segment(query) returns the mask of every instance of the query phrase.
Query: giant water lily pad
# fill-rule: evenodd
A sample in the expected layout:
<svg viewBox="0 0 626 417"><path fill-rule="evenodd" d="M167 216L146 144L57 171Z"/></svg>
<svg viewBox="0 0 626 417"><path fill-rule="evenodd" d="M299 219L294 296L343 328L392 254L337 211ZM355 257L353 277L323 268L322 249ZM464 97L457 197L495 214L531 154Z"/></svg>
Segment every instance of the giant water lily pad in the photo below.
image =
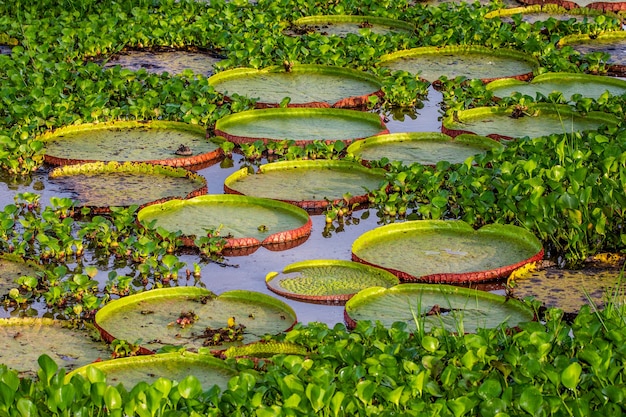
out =
<svg viewBox="0 0 626 417"><path fill-rule="evenodd" d="M534 311L520 301L478 290L446 285L414 284L402 284L389 288L373 287L360 291L345 304L345 317L348 327L353 328L359 320L379 321L388 328L395 322L404 322L417 331L422 329L427 332L434 328L442 327L450 331L462 333L471 333L480 328L493 328L504 325L511 327L534 320Z"/></svg>
<svg viewBox="0 0 626 417"><path fill-rule="evenodd" d="M26 261L22 258L18 256L10 254L0 254L0 299L6 297L11 289L16 288L19 286L16 282L17 279L21 277L32 277L35 279L43 272L43 268L37 264L31 261Z"/></svg>
<svg viewBox="0 0 626 417"><path fill-rule="evenodd" d="M329 204L345 200L349 206L367 202L369 191L379 188L380 183L386 178L383 170L366 168L356 162L322 160L307 160L303 161L287 161L270 163L260 166L257 174L251 174L246 167L228 176L224 183L224 191L251 196L275 199L291 203L304 208L314 210L322 209Z"/></svg>
<svg viewBox="0 0 626 417"><path fill-rule="evenodd" d="M309 16L297 19L287 33L298 35L313 33L318 33L324 35L331 35L343 37L349 34L361 35L366 31L381 35L393 33L412 33L415 29L414 25L404 21L374 16L342 15L321 15L319 16Z"/></svg>
<svg viewBox="0 0 626 417"><path fill-rule="evenodd" d="M186 238L184 242L190 246L194 246L194 238L206 236L209 231L217 232L228 241L226 248L257 247L261 245L269 247L285 244L289 242L298 242L309 235L311 230L311 218L303 209L290 204L269 199L231 195L205 195L186 200L171 200L161 204L151 205L140 210L137 215L138 221L149 223L156 220L156 225L172 232L181 231Z"/></svg>
<svg viewBox="0 0 626 417"><path fill-rule="evenodd" d="M111 57L104 65L105 68L113 67L118 65L126 69L137 71L143 69L151 73L159 73L180 74L185 70L190 70L197 74L201 74L205 76L210 76L213 72L215 64L222 59L215 54L207 52L169 50L155 51L128 50L130 51L124 51Z"/></svg>
<svg viewBox="0 0 626 417"><path fill-rule="evenodd" d="M191 166L215 160L224 154L218 143L206 139L206 130L201 126L175 122L155 121L143 122L120 121L109 123L99 123L67 126L44 134L38 138L45 143L45 161L55 165L61 165L100 161L137 162L146 162L164 165L179 166Z"/></svg>
<svg viewBox="0 0 626 417"><path fill-rule="evenodd" d="M96 313L95 322L105 340L121 339L131 343L139 343L145 352L154 351L166 345L195 349L202 347L216 349L256 341L266 334L277 334L291 328L296 322L295 312L287 305L274 297L252 291L236 290L226 292L218 296L205 289L194 287L178 287L151 290L112 301Z"/></svg>
<svg viewBox="0 0 626 417"><path fill-rule="evenodd" d="M541 302L542 306L558 308L567 313L576 314L584 304L603 309L607 301L621 303L626 302L626 283L619 268L602 268L588 266L579 270L566 270L553 267L542 268L524 275L512 281L511 295L519 299L524 299L529 297Z"/></svg>
<svg viewBox="0 0 626 417"><path fill-rule="evenodd" d="M503 148L502 144L490 138L480 136L464 134L453 138L442 133L434 132L414 132L410 133L395 133L377 136L354 142L348 147L347 152L367 162L385 158L390 161L398 161L406 165L417 163L425 165L435 165L441 161L447 161L451 163L462 163L468 158L481 153L485 153L489 150Z"/></svg>
<svg viewBox="0 0 626 417"><path fill-rule="evenodd" d="M442 126L442 131L452 136L462 133L471 133L501 139L509 139L527 136L533 138L555 134L566 134L575 132L590 131L596 130L602 126L615 126L619 120L611 114L599 112L590 112L583 115L567 105L539 104L522 107L481 107L459 111L444 118Z"/></svg>
<svg viewBox="0 0 626 417"><path fill-rule="evenodd" d="M477 46L447 46L445 47L420 47L396 52L384 55L380 58L379 65L395 71L401 70L416 74L428 81L433 82L444 76L451 79L461 76L471 79L480 79L486 82L501 78L529 79L534 71L539 65L535 58L519 51L501 48L493 49Z"/></svg>
<svg viewBox="0 0 626 417"><path fill-rule="evenodd" d="M218 120L215 127L215 133L235 143L250 143L260 140L264 142L290 139L302 146L315 140L351 142L355 140L388 132L384 124L378 115L372 113L343 109L309 108L273 108L244 111L226 116Z"/></svg>
<svg viewBox="0 0 626 417"><path fill-rule="evenodd" d="M22 319L12 318L10 319L0 319L0 363L18 371L23 376L36 376L39 368L37 360L42 354L47 354L61 367L70 370L83 366L111 355L107 345L101 341L96 341L91 337L95 334L83 329L77 329L72 323L44 318L26 318Z"/></svg>
<svg viewBox="0 0 626 417"><path fill-rule="evenodd" d="M511 225L489 224L476 231L464 221L418 220L381 226L365 233L355 240L352 247L352 256L353 260L383 268L396 274L401 280L431 282L454 283L487 281L508 275L512 271L527 263L542 259L544 251L539 240L525 229Z"/></svg>
<svg viewBox="0 0 626 417"><path fill-rule="evenodd" d="M276 66L260 70L249 68L241 68L224 71L210 77L209 82L217 91L226 95L236 94L257 99L256 106L260 108L267 107L277 107L287 96L289 100L288 107L356 107L366 104L370 95L382 95L380 82L377 77L364 72L345 68L320 65L294 65L290 67Z"/></svg>
<svg viewBox="0 0 626 417"><path fill-rule="evenodd" d="M202 176L185 169L141 163L96 162L76 165L69 165L58 167L51 171L49 175L52 184L55 184L65 191L73 193L73 198L82 206L87 206L99 211L108 211L109 207L116 206L145 205L164 201L176 198L183 199L205 194L207 190L206 179Z"/></svg>
<svg viewBox="0 0 626 417"><path fill-rule="evenodd" d="M597 16L601 15L602 11L586 8L581 8L567 9L556 4L537 4L531 6L506 8L495 10L484 15L485 19L499 18L508 23L514 23L512 16L520 15L520 20L524 22L533 23L545 21L552 19L569 22L570 20L582 22L586 19L591 21Z"/></svg>
<svg viewBox="0 0 626 417"><path fill-rule="evenodd" d="M519 0L521 3L530 5L550 3L558 5L567 9L575 9L580 7L584 7L608 12L618 12L626 10L626 1L622 0L604 0L600 1L592 0Z"/></svg>
<svg viewBox="0 0 626 417"><path fill-rule="evenodd" d="M583 55L593 53L607 53L611 57L606 61L610 75L622 76L626 76L626 31L616 31L614 32L605 32L595 36L577 34L566 36L560 39L557 45L560 47L566 46L570 46L576 51Z"/></svg>
<svg viewBox="0 0 626 417"><path fill-rule="evenodd" d="M273 272L267 273L266 282L268 288L278 294L290 298L305 301L323 303L343 303L362 289L374 286L385 287L390 287L399 283L398 277L384 270L366 265L349 261L333 260L309 260L291 264L285 267L281 273Z"/></svg>
<svg viewBox="0 0 626 417"><path fill-rule="evenodd" d="M577 73L545 73L536 77L530 82L526 82L510 79L498 80L488 84L486 88L490 91L497 97L506 97L516 93L530 96L534 98L539 94L547 97L551 93L558 92L562 94L565 99L570 100L575 95L597 99L606 92L612 95L618 96L626 93L626 80L623 80L611 77Z"/></svg>
<svg viewBox="0 0 626 417"><path fill-rule="evenodd" d="M78 374L89 380L94 371L91 367L106 374L106 382L111 385L122 384L125 388L130 390L140 382L151 384L160 378L179 382L189 375L195 376L200 382L205 391L216 385L222 390L226 390L229 379L238 374L236 370L229 366L222 360L207 354L199 354L187 351L179 352L137 356L121 358L98 362L77 369L66 375L66 382L70 381L73 376Z"/></svg>

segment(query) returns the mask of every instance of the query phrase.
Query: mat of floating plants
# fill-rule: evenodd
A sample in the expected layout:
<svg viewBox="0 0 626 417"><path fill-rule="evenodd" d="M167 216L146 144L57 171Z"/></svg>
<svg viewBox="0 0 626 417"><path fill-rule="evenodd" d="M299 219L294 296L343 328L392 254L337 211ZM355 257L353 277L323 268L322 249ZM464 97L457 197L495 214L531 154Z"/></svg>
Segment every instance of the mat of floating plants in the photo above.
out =
<svg viewBox="0 0 626 417"><path fill-rule="evenodd" d="M43 272L43 268L34 262L25 260L19 256L10 254L0 254L0 299L7 297L11 289L21 287L17 280L20 279L28 279L31 287L36 287L38 284L38 278Z"/></svg>
<svg viewBox="0 0 626 417"><path fill-rule="evenodd" d="M308 260L287 265L282 272L269 272L266 277L266 284L269 289L276 293L285 297L308 302L334 304L342 304L360 290L373 286L390 287L399 283L399 279L391 273L382 269L350 261L334 260Z"/></svg>
<svg viewBox="0 0 626 417"><path fill-rule="evenodd" d="M588 0L519 0L521 3L530 5L550 3L559 5L567 9L572 9L582 7L593 9L596 9L609 12L617 12L626 10L626 2L623 0L604 0L600 1Z"/></svg>
<svg viewBox="0 0 626 417"><path fill-rule="evenodd" d="M433 82L444 76L451 79L461 76L471 79L480 79L486 82L501 78L515 78L524 80L532 77L533 72L538 66L537 60L532 56L519 51L502 48L494 49L478 46L446 46L444 47L422 47L399 51L384 55L380 59L378 65L395 71L400 70L419 75L423 79Z"/></svg>
<svg viewBox="0 0 626 417"><path fill-rule="evenodd" d="M227 239L227 248L251 247L281 245L291 241L299 241L310 234L312 222L307 212L303 209L287 203L269 199L234 195L205 195L186 200L171 200L164 203L151 205L139 210L137 217L140 222L150 223L154 220L157 227L161 227L171 232L181 231L184 237L183 242L189 246L194 246L195 238L207 236L209 232Z"/></svg>
<svg viewBox="0 0 626 417"><path fill-rule="evenodd" d="M178 51L151 51L132 50L122 52L111 57L103 64L105 68L113 67L118 65L126 69L137 71L143 69L151 73L168 73L173 75L180 74L185 70L189 70L196 74L201 74L205 76L209 76L213 73L215 64L223 59L217 55L206 52Z"/></svg>
<svg viewBox="0 0 626 417"><path fill-rule="evenodd" d="M379 321L388 328L395 322L405 322L416 332L423 331L427 332L436 327L443 327L449 331L461 333L474 333L480 328L494 328L500 326L514 327L523 322L532 321L535 317L532 308L519 301L479 290L447 285L419 284L399 284L390 288L373 287L360 291L346 303L344 316L348 328L354 328L359 321Z"/></svg>
<svg viewBox="0 0 626 417"><path fill-rule="evenodd" d="M44 354L49 355L58 365L69 371L101 359L109 358L111 354L106 343L93 340L92 335L93 331L78 329L74 323L46 318L11 318L7 319L0 319L0 363L19 372L21 376L35 377L39 369L38 358Z"/></svg>
<svg viewBox="0 0 626 417"><path fill-rule="evenodd" d="M607 92L612 95L618 96L626 93L626 80L605 76L577 73L547 73L536 76L531 82L526 82L510 79L506 79L494 81L486 86L486 89L492 92L495 96L500 98L510 96L517 93L535 98L540 94L546 97L552 93L561 93L565 99L570 100L575 95L597 99L603 94Z"/></svg>
<svg viewBox="0 0 626 417"><path fill-rule="evenodd" d="M44 142L45 150L45 162L56 165L63 165L97 161L146 162L174 166L191 166L218 159L223 153L218 143L207 139L205 129L201 126L175 122L153 121L146 122L120 121L109 123L100 123L69 126L45 133L38 138Z"/></svg>
<svg viewBox="0 0 626 417"><path fill-rule="evenodd" d="M554 134L562 134L596 130L602 126L615 126L619 120L611 114L600 112L578 113L572 107L565 105L541 104L534 104L526 107L481 107L459 111L445 117L442 124L442 131L454 137L460 133L472 133L499 139L510 139L524 137L534 138Z"/></svg>
<svg viewBox="0 0 626 417"><path fill-rule="evenodd" d="M227 96L235 94L257 99L256 107L260 108L269 107L278 107L285 98L289 98L288 107L356 107L366 105L369 97L373 95L382 96L381 84L378 78L371 74L353 69L321 65L293 65L286 68L282 66L275 66L259 70L251 68L239 68L221 72L209 78L209 83L219 92Z"/></svg>
<svg viewBox="0 0 626 417"><path fill-rule="evenodd" d="M620 31L618 32L604 32L593 36L580 34L565 36L558 41L557 45L558 47L570 46L576 51L583 55L594 53L607 53L611 57L606 61L610 75L621 76L626 76L626 31Z"/></svg>
<svg viewBox="0 0 626 417"><path fill-rule="evenodd" d="M326 36L333 35L343 37L349 34L361 35L366 31L381 35L395 33L412 33L415 29L414 25L405 21L375 16L337 15L320 15L318 16L309 16L300 18L294 21L292 26L285 32L292 35L299 35L317 33Z"/></svg>
<svg viewBox="0 0 626 417"><path fill-rule="evenodd" d="M541 243L533 234L522 228L511 225L490 224L476 230L464 221L417 220L385 225L366 232L357 238L352 244L352 259L361 262L391 271L404 281L415 281L445 283L461 283L486 281L506 276L524 264L542 259L544 252Z"/></svg>
<svg viewBox="0 0 626 417"><path fill-rule="evenodd" d="M270 141L294 140L296 144L302 146L315 140L328 141L341 141L349 143L355 140L388 132L380 117L376 114L354 110L344 109L312 108L271 108L245 111L226 116L218 120L215 127L215 134L221 136L235 143L250 143L260 140L266 143Z"/></svg>
<svg viewBox="0 0 626 417"><path fill-rule="evenodd" d="M512 16L519 15L522 22L527 22L531 24L538 22L542 22L551 19L562 21L570 21L570 19L581 22L587 19L591 21L597 16L601 15L602 11L586 8L567 9L556 4L537 4L531 6L506 8L495 10L487 13L484 17L485 19L499 18L503 21L509 23L515 22ZM617 15L612 16L617 18Z"/></svg>
<svg viewBox="0 0 626 417"><path fill-rule="evenodd" d="M229 193L236 193L248 196L268 198L284 201L311 210L320 210L332 203L337 203L345 200L348 206L366 203L368 199L368 192L380 188L381 182L385 180L385 172L380 169L371 169L355 162L324 160L302 160L277 162L261 165L256 173L251 173L247 167L235 172L225 179L224 186L225 191Z"/></svg>
<svg viewBox="0 0 626 417"><path fill-rule="evenodd" d="M565 312L575 314L585 305L590 305L592 309L596 308L603 309L608 301L618 304L626 302L626 282L623 278L621 268L601 268L588 266L578 270L566 270L553 267L549 267L530 272L516 279L512 280L510 293L514 297L522 300L529 297L541 302L542 306L559 308Z"/></svg>
<svg viewBox="0 0 626 417"><path fill-rule="evenodd" d="M205 178L186 169L142 163L120 163L112 161L60 166L52 170L49 175L51 184L55 184L65 192L71 192L80 206L90 207L96 210L105 211L114 206L129 206L135 204L141 206L177 198L184 199L202 195L207 193L207 184Z"/></svg>
<svg viewBox="0 0 626 417"><path fill-rule="evenodd" d="M277 334L291 328L296 322L295 312L284 302L266 294L243 290L234 290L225 292L218 296L208 290L196 287L176 287L150 290L115 300L106 305L96 313L95 322L105 340L110 341L116 339L125 340L132 343L139 342L143 353L151 353L164 346L174 346L194 351L204 346L215 350L260 340L266 334Z"/></svg>
<svg viewBox="0 0 626 417"><path fill-rule="evenodd" d="M114 385L122 384L126 389L130 390L141 382L152 384L160 378L179 382L191 374L200 381L204 392L216 385L222 390L226 389L229 380L238 373L235 369L227 365L224 361L209 354L199 354L187 351L182 352L164 353L126 357L97 362L74 370L66 376L66 383L70 381L73 376L78 374L89 380L93 374L101 372L105 374L107 384Z"/></svg>
<svg viewBox="0 0 626 417"><path fill-rule="evenodd" d="M453 138L445 134L437 132L413 132L411 133L395 133L377 136L354 142L347 148L347 152L359 158L364 162L386 160L390 162L398 161L405 165L410 165L414 163L419 163L425 165L435 165L442 160L452 163L462 163L468 158L491 150L504 148L502 144L488 137L465 134Z"/></svg>

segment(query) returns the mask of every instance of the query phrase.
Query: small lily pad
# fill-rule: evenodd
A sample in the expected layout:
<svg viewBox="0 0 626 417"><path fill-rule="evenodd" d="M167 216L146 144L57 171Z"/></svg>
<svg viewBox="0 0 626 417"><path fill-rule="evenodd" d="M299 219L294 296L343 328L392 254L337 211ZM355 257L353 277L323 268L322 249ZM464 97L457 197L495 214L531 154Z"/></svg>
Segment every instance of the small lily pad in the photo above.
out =
<svg viewBox="0 0 626 417"><path fill-rule="evenodd" d="M252 143L261 139L265 144L269 141L281 141L287 139L294 140L297 145L303 146L315 140L326 141L341 141L349 143L355 140L388 132L384 124L378 115L371 113L345 109L311 108L271 108L245 111L226 116L218 120L215 127L215 134L221 136L235 143Z"/></svg>
<svg viewBox="0 0 626 417"><path fill-rule="evenodd" d="M297 300L320 303L336 304L343 303L360 290L373 286L390 287L399 283L398 278L392 274L381 269L349 261L333 260L310 260L291 264L285 267L281 273L271 272L266 276L266 284L269 289L280 295Z"/></svg>
<svg viewBox="0 0 626 417"><path fill-rule="evenodd" d="M390 161L398 161L406 165L417 163L425 165L435 165L441 161L447 161L451 163L462 163L469 157L495 149L501 148L504 146L491 138L467 134L460 135L455 138L436 132L414 132L410 133L396 133L377 136L354 142L348 147L347 152L361 159L365 162L386 158Z"/></svg>
<svg viewBox="0 0 626 417"><path fill-rule="evenodd" d="M337 36L344 37L349 34L361 35L366 31L381 35L395 33L412 33L415 29L414 25L404 21L375 16L343 15L320 15L300 18L294 21L292 27L285 33L293 35L300 35L310 33L317 33L326 36L332 35Z"/></svg>
<svg viewBox="0 0 626 417"><path fill-rule="evenodd" d="M250 174L248 169L244 168L228 176L223 184L226 192L258 197L269 198L287 202L309 210L322 210L331 203L336 203L344 200L344 196L349 195L346 203L350 206L367 203L369 190L377 189L385 177L384 170L367 168L357 163L344 161L314 160L288 161L271 163L260 166L257 174Z"/></svg>
<svg viewBox="0 0 626 417"><path fill-rule="evenodd" d="M77 165L69 165L58 167L50 172L50 182L73 194L79 205L89 207L98 211L106 211L113 206L129 206L135 204L142 206L177 198L184 199L202 195L207 193L207 186L205 178L186 169L140 163L97 162Z"/></svg>
<svg viewBox="0 0 626 417"><path fill-rule="evenodd" d="M222 390L226 390L229 379L238 374L236 370L228 365L222 360L207 354L199 354L187 351L181 352L165 353L127 357L103 361L84 366L73 371L65 376L68 384L72 377L78 374L89 380L91 372L88 368L94 368L105 373L107 384L114 385L122 384L125 388L130 390L140 382L151 384L160 378L180 382L187 376L192 375L198 378L205 391L216 385Z"/></svg>
<svg viewBox="0 0 626 417"><path fill-rule="evenodd" d="M383 268L395 274L403 281L413 281L447 283L462 283L487 281L506 276L524 264L542 259L544 252L540 242L534 235L524 229L512 225L490 224L476 230L463 221L419 220L390 224L376 228L363 234L354 241L352 248L352 260Z"/></svg>
<svg viewBox="0 0 626 417"><path fill-rule="evenodd" d="M216 160L222 156L223 152L218 143L207 139L205 129L200 126L176 122L154 121L144 122L126 121L110 122L67 126L41 135L38 139L44 142L45 150L45 161L54 165L64 165L99 161L142 162L180 167L188 167ZM189 152L181 153L181 148Z"/></svg>
<svg viewBox="0 0 626 417"><path fill-rule="evenodd" d="M260 340L265 334L276 334L290 329L296 322L295 312L283 302L265 294L250 291L236 290L226 292L218 296L205 289L194 287L177 287L156 289L125 297L110 302L96 313L95 322L105 340L110 341L116 339L124 340L130 343L137 343L148 352L156 350L164 346L174 346L195 350L203 346L213 349L218 349Z"/></svg>
<svg viewBox="0 0 626 417"><path fill-rule="evenodd" d="M421 330L427 332L434 328L443 327L449 331L463 333L472 333L481 328L493 328L504 325L511 327L534 320L534 312L530 307L516 300L478 290L446 285L412 284L402 284L389 288L373 287L363 290L350 299L345 306L345 319L349 328L354 328L359 321L379 321L388 328L395 322L405 322L416 331Z"/></svg>

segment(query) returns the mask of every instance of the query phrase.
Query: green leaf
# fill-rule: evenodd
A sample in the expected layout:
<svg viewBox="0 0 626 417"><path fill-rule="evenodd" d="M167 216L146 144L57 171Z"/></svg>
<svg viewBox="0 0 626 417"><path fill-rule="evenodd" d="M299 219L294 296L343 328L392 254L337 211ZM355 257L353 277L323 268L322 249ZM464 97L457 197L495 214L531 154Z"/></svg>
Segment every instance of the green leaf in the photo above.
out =
<svg viewBox="0 0 626 417"><path fill-rule="evenodd" d="M427 350L429 352L434 353L439 347L439 341L437 338L427 335L422 338L421 343L423 348Z"/></svg>
<svg viewBox="0 0 626 417"><path fill-rule="evenodd" d="M108 410L114 410L121 409L123 405L122 399L120 394L117 389L113 386L108 386L104 394L104 398L105 404Z"/></svg>
<svg viewBox="0 0 626 417"><path fill-rule="evenodd" d="M178 391L182 398L187 399L193 398L199 395L202 391L202 387L200 382L197 377L192 375L188 375L179 383L177 387Z"/></svg>
<svg viewBox="0 0 626 417"><path fill-rule="evenodd" d="M579 383L581 374L582 373L582 369L581 365L577 362L573 362L573 363L563 370L561 374L561 381L563 385L567 388L571 390L575 390Z"/></svg>
<svg viewBox="0 0 626 417"><path fill-rule="evenodd" d="M377 385L373 381L367 380L362 380L357 384L356 389L356 397L360 400L365 404L371 404L373 398L377 388Z"/></svg>
<svg viewBox="0 0 626 417"><path fill-rule="evenodd" d="M51 379L56 373L58 369L58 365L49 356L44 354L39 357L38 361L40 368L40 372L38 372L40 380L45 381L46 384L49 384Z"/></svg>
<svg viewBox="0 0 626 417"><path fill-rule="evenodd" d="M522 408L523 409L532 415L536 415L536 414L541 407L543 403L543 398L541 393L538 388L532 386L525 388L520 397L519 403Z"/></svg>
<svg viewBox="0 0 626 417"><path fill-rule="evenodd" d="M35 417L39 416L39 414L36 405L30 400L26 398L20 398L17 402L17 408L19 412L21 417Z"/></svg>

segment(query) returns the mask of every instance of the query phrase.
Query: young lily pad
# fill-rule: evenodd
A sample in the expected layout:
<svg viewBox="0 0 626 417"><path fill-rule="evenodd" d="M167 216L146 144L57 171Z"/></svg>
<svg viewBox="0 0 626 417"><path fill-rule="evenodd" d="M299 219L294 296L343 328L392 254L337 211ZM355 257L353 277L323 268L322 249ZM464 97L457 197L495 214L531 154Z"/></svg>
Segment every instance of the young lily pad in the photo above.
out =
<svg viewBox="0 0 626 417"><path fill-rule="evenodd" d="M194 239L198 237L207 236L208 231L214 230L227 239L227 248L257 247L261 245L270 247L292 241L296 241L310 234L312 222L306 211L293 205L275 200L234 195L205 195L186 200L171 200L161 204L151 205L140 210L137 215L139 221L149 223L155 220L157 225L171 232L181 231L186 238L182 240L189 246L195 246Z"/></svg>
<svg viewBox="0 0 626 417"><path fill-rule="evenodd" d="M168 345L193 349L197 349L204 346L217 349L257 341L267 334L276 334L290 329L296 322L295 312L287 305L281 301L265 294L242 290L228 291L218 296L205 289L194 287L177 287L151 290L114 300L105 306L96 313L95 322L105 340L110 341L117 339L139 344L147 353Z"/></svg>
<svg viewBox="0 0 626 417"><path fill-rule="evenodd" d="M66 379L67 384L74 375L78 374L89 380L90 367L100 370L106 375L106 382L111 385L121 384L127 389L131 389L139 383L144 382L151 384L160 378L180 382L187 376L192 375L198 378L204 391L216 385L222 390L226 390L229 379L238 374L236 370L228 365L222 360L208 354L199 354L187 351L182 352L164 353L120 358L98 362L77 369L67 374Z"/></svg>
<svg viewBox="0 0 626 417"><path fill-rule="evenodd" d="M561 21L568 21L572 19L576 21L583 21L587 19L591 20L596 16L603 14L601 11L587 8L581 8L567 9L556 4L537 4L532 6L520 7L504 8L492 11L483 16L487 19L499 18L503 21L509 23L513 23L512 15L521 15L521 21L533 24L540 21L545 21L549 19L553 19Z"/></svg>
<svg viewBox="0 0 626 417"><path fill-rule="evenodd" d="M224 183L225 192L257 197L269 198L284 201L312 211L322 210L330 204L345 200L349 206L366 203L368 199L368 192L378 188L385 177L384 170L367 168L355 162L324 160L306 160L302 161L287 161L270 163L260 166L257 174L251 174L246 167L228 176Z"/></svg>
<svg viewBox="0 0 626 417"><path fill-rule="evenodd" d="M380 58L379 65L394 70L401 70L420 75L422 79L432 82L436 81L442 76L452 79L461 76L471 79L480 79L486 82L501 78L515 78L523 80L531 78L535 69L539 66L537 61L533 56L514 50L501 48L494 49L478 46L448 46L444 47L422 47L399 51L385 55Z"/></svg>
<svg viewBox="0 0 626 417"><path fill-rule="evenodd" d="M586 97L597 99L605 92L618 96L626 93L626 81L612 77L577 73L545 73L536 77L530 82L523 82L518 80L506 79L494 81L486 86L486 89L491 91L497 97L505 97L517 93L530 96L535 98L539 93L547 97L550 93L557 92L562 93L563 97L569 100L576 94Z"/></svg>
<svg viewBox="0 0 626 417"><path fill-rule="evenodd" d="M111 354L106 343L99 341L94 341L88 330L78 329L68 322L43 318L13 318L9 319L0 319L0 363L18 371L23 376L35 377L39 368L37 359L43 354L47 354L56 362L58 366L70 370L83 366L103 358L108 358Z"/></svg>
<svg viewBox="0 0 626 417"><path fill-rule="evenodd" d="M618 301L622 303L626 301L624 297L626 293L626 282L619 268L609 268L587 267L580 270L565 270L554 267L547 267L529 273L511 282L510 294L514 297L520 299L530 297L540 301L544 307L556 307L567 313L576 314L583 305L591 305L603 309L607 301L615 301L614 295L619 297Z"/></svg>
<svg viewBox="0 0 626 417"><path fill-rule="evenodd" d="M295 35L299 35L311 33L318 33L325 36L330 35L344 37L349 34L361 35L365 29L379 35L394 33L412 33L415 29L414 25L404 21L374 16L340 15L327 15L323 16L309 16L298 19L293 22L293 25L287 33Z"/></svg>
<svg viewBox="0 0 626 417"><path fill-rule="evenodd" d="M565 36L558 41L558 47L570 46L576 51L583 55L596 52L608 53L610 57L607 62L609 74L617 76L626 76L626 31L618 31L614 32L605 32L594 36L578 34Z"/></svg>
<svg viewBox="0 0 626 417"><path fill-rule="evenodd" d="M524 229L512 225L490 224L476 230L463 221L419 220L385 225L367 232L355 240L352 247L352 260L386 269L395 274L403 281L415 281L443 283L481 282L506 276L514 270L527 263L542 259L544 251L540 242L534 235Z"/></svg>
<svg viewBox="0 0 626 417"><path fill-rule="evenodd" d="M269 289L276 293L285 297L303 301L333 304L343 303L362 289L374 286L389 287L399 284L399 280L396 276L384 270L366 265L349 261L333 260L310 260L291 264L285 267L281 273L275 272L268 273L266 277L266 284Z"/></svg>
<svg viewBox="0 0 626 417"><path fill-rule="evenodd" d="M511 139L527 136L532 138L550 135L596 130L602 125L613 126L618 123L618 119L611 114L599 112L590 112L584 115L576 112L572 107L565 105L544 104L538 103L523 108L517 107L504 108L500 107L481 107L459 111L444 118L441 131L451 136L455 136L461 133L472 133L499 139Z"/></svg>
<svg viewBox="0 0 626 417"><path fill-rule="evenodd" d="M6 297L11 289L19 287L15 280L21 277L34 277L35 279L43 272L43 268L34 262L30 261L26 261L22 258L18 256L10 254L0 254L0 299Z"/></svg>
<svg viewBox="0 0 626 417"><path fill-rule="evenodd" d="M372 113L343 109L307 108L271 108L245 111L226 116L218 120L215 127L215 134L221 136L235 143L251 143L261 139L265 144L269 141L294 140L297 145L303 146L315 140L330 141L341 141L349 143L355 140L388 132L384 124L378 115Z"/></svg>
<svg viewBox="0 0 626 417"><path fill-rule="evenodd" d="M197 74L201 74L205 76L209 76L213 73L215 64L223 59L214 54L202 52L182 51L173 50L171 51L150 51L132 50L130 51L124 51L111 57L104 65L105 68L113 67L118 65L124 68L137 71L143 69L151 73L160 73L179 74L186 70L190 70Z"/></svg>
<svg viewBox="0 0 626 417"><path fill-rule="evenodd" d="M551 4L555 4L567 9L574 9L582 7L608 12L618 12L626 10L626 2L623 0L604 0L600 1L592 0L519 0L521 3L530 5L550 3Z"/></svg>
<svg viewBox="0 0 626 417"><path fill-rule="evenodd" d="M495 149L504 147L499 142L487 137L465 134L453 138L442 133L434 132L413 132L411 133L396 133L377 136L354 142L347 149L348 153L360 158L365 162L379 160L386 158L390 161L398 161L405 165L410 165L414 163L419 163L425 165L435 165L441 161L447 161L451 163L462 163L469 157Z"/></svg>
<svg viewBox="0 0 626 417"><path fill-rule="evenodd" d="M215 160L224 154L218 143L206 139L206 130L200 126L177 122L155 121L140 122L132 121L119 121L108 123L99 123L67 126L44 134L38 138L45 143L45 161L54 165L62 165L101 161L142 162L180 167L196 165Z"/></svg>
<svg viewBox="0 0 626 417"><path fill-rule="evenodd" d="M382 96L381 84L378 78L370 74L352 69L320 65L294 65L286 68L282 66L276 66L259 70L251 68L239 68L221 72L209 78L209 83L219 92L227 96L232 93L257 99L256 106L260 108L273 107L278 107L284 98L289 97L288 107L357 107L362 106L368 102L368 98L373 95Z"/></svg>
<svg viewBox="0 0 626 417"><path fill-rule="evenodd" d="M354 328L357 322L365 320L378 321L389 328L394 322L405 322L419 330L429 331L433 328L444 328L450 331L462 333L471 333L480 328L493 328L503 325L514 327L521 323L534 320L534 312L530 307L517 300L478 290L446 285L414 284L402 284L389 288L373 287L360 291L346 303L344 317L349 328Z"/></svg>
<svg viewBox="0 0 626 417"><path fill-rule="evenodd" d="M141 163L120 163L112 161L107 163L101 162L73 165L67 165L56 168L49 173L50 182L57 185L66 191L72 192L79 205L89 207L97 211L106 211L113 206L128 206L136 204L140 206L161 202L176 198L181 199L191 198L207 193L207 183L204 177L183 168L178 168Z"/></svg>

